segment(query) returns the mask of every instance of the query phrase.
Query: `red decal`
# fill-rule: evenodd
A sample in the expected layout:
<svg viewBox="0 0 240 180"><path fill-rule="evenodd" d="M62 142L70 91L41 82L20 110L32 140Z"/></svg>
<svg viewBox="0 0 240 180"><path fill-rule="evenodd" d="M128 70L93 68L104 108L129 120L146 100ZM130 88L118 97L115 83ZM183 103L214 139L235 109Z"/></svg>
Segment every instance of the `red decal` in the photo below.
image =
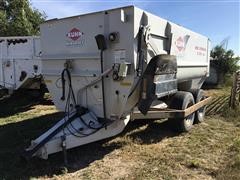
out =
<svg viewBox="0 0 240 180"><path fill-rule="evenodd" d="M182 51L183 50L185 46L184 41L182 37L179 37L176 41L175 43L177 48L178 48L179 51Z"/></svg>
<svg viewBox="0 0 240 180"><path fill-rule="evenodd" d="M80 38L83 34L79 29L75 28L74 28L69 32L68 32L66 36L74 41L75 41Z"/></svg>
<svg viewBox="0 0 240 180"><path fill-rule="evenodd" d="M189 35L184 35L186 36L182 36L178 37L178 38L175 42L175 44L179 52L182 52L180 51L184 52L186 48L188 41L190 37Z"/></svg>
<svg viewBox="0 0 240 180"><path fill-rule="evenodd" d="M197 46L195 46L195 50L204 51L206 51L206 48Z"/></svg>

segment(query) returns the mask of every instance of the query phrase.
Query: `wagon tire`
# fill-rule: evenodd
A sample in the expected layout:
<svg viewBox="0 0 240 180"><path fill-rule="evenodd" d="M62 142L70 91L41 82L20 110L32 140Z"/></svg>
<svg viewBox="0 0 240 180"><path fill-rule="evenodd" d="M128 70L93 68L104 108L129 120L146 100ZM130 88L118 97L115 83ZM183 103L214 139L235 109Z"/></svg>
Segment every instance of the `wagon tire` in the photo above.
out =
<svg viewBox="0 0 240 180"><path fill-rule="evenodd" d="M191 106L195 104L194 98L192 94L189 92L179 91L173 96L171 101L170 106L171 109L184 110ZM192 128L194 121L195 113L193 113L188 116L184 118L171 118L169 119L175 131L182 132L188 132Z"/></svg>
<svg viewBox="0 0 240 180"><path fill-rule="evenodd" d="M206 105L204 106L195 112L195 116L194 123L197 124L203 122L205 117L206 109ZM200 102L200 101L204 100L205 96L204 95L204 91L201 89L193 89L189 92L191 92L193 96L196 103Z"/></svg>

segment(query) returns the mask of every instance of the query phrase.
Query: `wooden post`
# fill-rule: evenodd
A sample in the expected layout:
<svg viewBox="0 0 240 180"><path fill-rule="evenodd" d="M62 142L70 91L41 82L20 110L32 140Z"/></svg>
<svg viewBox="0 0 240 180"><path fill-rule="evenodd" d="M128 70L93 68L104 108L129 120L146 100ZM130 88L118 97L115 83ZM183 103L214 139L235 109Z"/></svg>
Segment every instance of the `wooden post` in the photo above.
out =
<svg viewBox="0 0 240 180"><path fill-rule="evenodd" d="M238 71L235 73L234 72L233 83L231 91L231 95L229 104L230 108L231 108L235 109L240 103L240 70Z"/></svg>

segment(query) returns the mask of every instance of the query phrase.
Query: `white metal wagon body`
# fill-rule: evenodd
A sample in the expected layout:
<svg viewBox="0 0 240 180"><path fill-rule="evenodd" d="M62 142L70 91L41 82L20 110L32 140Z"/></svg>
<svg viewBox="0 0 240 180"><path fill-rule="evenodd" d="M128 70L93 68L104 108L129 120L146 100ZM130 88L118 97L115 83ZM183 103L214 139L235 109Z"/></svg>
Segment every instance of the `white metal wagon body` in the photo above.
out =
<svg viewBox="0 0 240 180"><path fill-rule="evenodd" d="M5 89L9 89L10 91L19 89L20 88L28 88L32 89L39 88L39 83L36 81L41 74L41 57L40 59L41 54L40 39L39 37L31 36L23 36L21 37L0 37L0 87Z"/></svg>
<svg viewBox="0 0 240 180"><path fill-rule="evenodd" d="M155 101L157 105L164 105L163 101L156 101L162 98L171 96L179 90L184 91L201 88L202 84L209 73L209 56L210 44L208 38L185 28L132 6L126 7L66 18L50 20L41 25L42 71L48 89L57 108L66 112L66 117L47 132L32 142L32 146L28 150L31 156L36 155L46 159L49 154L98 140L116 135L122 131L137 108L147 116L150 107ZM80 116L75 116L76 112Z"/></svg>
<svg viewBox="0 0 240 180"><path fill-rule="evenodd" d="M60 110L64 111L65 103L61 100L62 92L60 81L57 82L64 67L65 60L72 60L73 67L72 72L72 78L74 91L76 95L79 90L94 79L101 74L100 61L100 54L94 37L98 34L105 34L107 39L110 32L119 32L119 42L108 42L108 47L104 54L104 70L108 70L116 63L131 63L131 73L121 81L115 81L110 77L105 80L106 86L105 91L109 98L106 98L107 114L108 119L112 115L122 116L123 112L131 110L139 99L132 100L133 107L129 101L128 96L135 83L137 64L137 35L142 21L148 21L146 25L150 27L151 41L157 46L158 54L166 54L169 50L171 55L176 55L178 68L177 73L177 78L178 82L183 84L184 88L188 89L193 88L199 88L209 72L209 42L208 38L156 16L134 7L127 7L111 10L105 15L105 11L56 20L49 21L41 25L42 62L43 64L43 72L47 86L53 98L55 104ZM101 82L99 82L97 89L93 87L89 88L87 98L85 95L79 100L81 105L89 107L92 110L99 116L103 116L102 107L102 103ZM81 34L77 40L71 39L68 34L75 30ZM146 54L146 62L148 63L152 57L152 49L150 45ZM121 13L125 15L126 22L121 22ZM119 89L119 96L114 92ZM186 38L189 36L188 42L184 42ZM144 19L146 14L147 20Z"/></svg>

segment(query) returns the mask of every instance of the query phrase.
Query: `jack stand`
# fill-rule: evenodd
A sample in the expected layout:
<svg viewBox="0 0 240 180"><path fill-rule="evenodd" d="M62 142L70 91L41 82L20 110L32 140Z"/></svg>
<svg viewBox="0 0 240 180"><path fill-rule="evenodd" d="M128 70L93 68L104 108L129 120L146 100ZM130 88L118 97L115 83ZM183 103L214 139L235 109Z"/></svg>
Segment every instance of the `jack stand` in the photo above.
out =
<svg viewBox="0 0 240 180"><path fill-rule="evenodd" d="M64 162L64 166L68 167L67 151L66 146L66 136L64 135L65 136L61 136L62 144L63 154Z"/></svg>

